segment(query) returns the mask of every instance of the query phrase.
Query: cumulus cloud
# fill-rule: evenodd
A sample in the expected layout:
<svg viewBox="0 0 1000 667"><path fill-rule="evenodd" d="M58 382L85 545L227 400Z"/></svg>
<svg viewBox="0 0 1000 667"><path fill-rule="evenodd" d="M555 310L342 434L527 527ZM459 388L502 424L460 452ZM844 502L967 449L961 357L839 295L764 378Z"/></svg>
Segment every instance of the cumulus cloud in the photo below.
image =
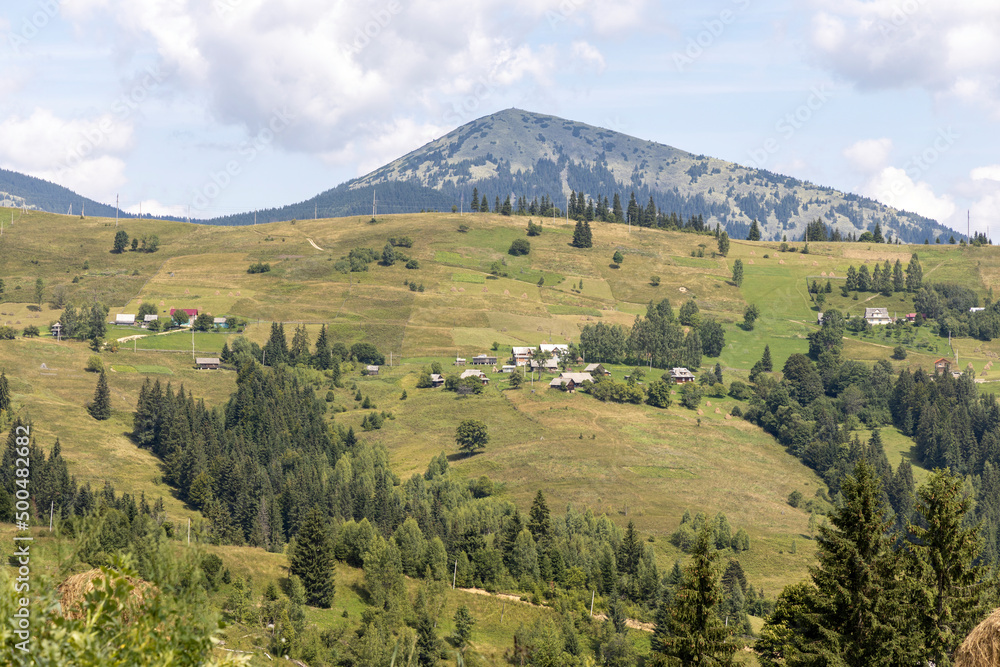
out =
<svg viewBox="0 0 1000 667"><path fill-rule="evenodd" d="M600 73L605 62L598 48L579 37L643 25L648 0L629 0L621 10L605 13L585 0L369 0L365 2L302 0L294 3L241 0L138 2L134 0L63 0L62 14L83 28L113 19L119 49L134 48L144 40L151 40L174 93L205 100L211 117L223 123L243 126L251 135L267 124L277 109L294 112L297 122L276 141L285 148L329 155L378 146L387 131L398 131L397 145L424 135L412 129L429 118L446 125L445 113L470 96L481 100L483 107L496 108L502 94L515 87L549 85L556 74L576 65ZM413 126L395 126L400 117L410 118Z"/></svg>
<svg viewBox="0 0 1000 667"><path fill-rule="evenodd" d="M891 138L881 138L858 141L843 151L844 155L855 169L863 173L872 173L886 165L892 145Z"/></svg>
<svg viewBox="0 0 1000 667"><path fill-rule="evenodd" d="M996 74L1000 66L1000 46L995 37L1000 29L1000 4L986 0L972 0L956 3L945 0L876 0L866 1L819 0L819 8L813 16L810 34L811 48L822 64L864 88L877 89L919 86L936 95L953 96L984 106L1000 115L1000 81Z"/></svg>
<svg viewBox="0 0 1000 667"><path fill-rule="evenodd" d="M863 188L863 193L876 199L889 206L916 213L941 222L946 223L956 211L956 207L953 196L947 194L939 196L935 194L930 184L923 181L914 181L905 169L890 166L882 169L869 180Z"/></svg>
<svg viewBox="0 0 1000 667"><path fill-rule="evenodd" d="M133 124L114 113L106 113L95 117L68 119L60 117L48 109L36 108L29 116L12 115L0 122L0 160L9 168L52 181L104 201L113 196L114 190L125 181L125 164L120 155L132 146Z"/></svg>

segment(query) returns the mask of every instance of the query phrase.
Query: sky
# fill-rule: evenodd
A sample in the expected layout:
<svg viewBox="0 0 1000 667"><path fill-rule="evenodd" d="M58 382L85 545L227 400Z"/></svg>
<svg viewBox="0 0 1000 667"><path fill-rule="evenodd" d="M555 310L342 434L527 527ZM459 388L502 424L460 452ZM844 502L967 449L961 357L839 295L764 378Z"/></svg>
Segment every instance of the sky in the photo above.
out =
<svg viewBox="0 0 1000 667"><path fill-rule="evenodd" d="M29 0L7 4L0 22L0 166L52 181L127 211L203 218L295 203L370 171L473 119L510 107L559 116L856 193L918 213L964 231L969 217L974 231L1000 228L1000 69L1000 4L993 0L717 0L696 3L627 0Z"/></svg>

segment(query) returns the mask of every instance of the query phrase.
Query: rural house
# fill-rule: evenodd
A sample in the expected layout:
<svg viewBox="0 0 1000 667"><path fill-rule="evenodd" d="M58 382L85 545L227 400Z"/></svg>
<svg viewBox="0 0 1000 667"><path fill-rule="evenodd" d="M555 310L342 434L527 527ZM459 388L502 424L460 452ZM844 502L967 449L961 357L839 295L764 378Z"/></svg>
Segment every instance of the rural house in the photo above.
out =
<svg viewBox="0 0 1000 667"><path fill-rule="evenodd" d="M606 370L602 365L598 363L593 363L595 364L590 364L585 367L584 372L593 375L610 376L610 371Z"/></svg>
<svg viewBox="0 0 1000 667"><path fill-rule="evenodd" d="M530 361L532 354L532 348L528 347L512 347L512 354L515 365L520 366L526 365Z"/></svg>
<svg viewBox="0 0 1000 667"><path fill-rule="evenodd" d="M892 323L892 319L889 315L887 308L866 308L864 318L868 323L870 325L884 325Z"/></svg>
<svg viewBox="0 0 1000 667"><path fill-rule="evenodd" d="M545 352L555 356L564 354L568 352L568 345L564 344L540 344L539 349L543 352Z"/></svg>
<svg viewBox="0 0 1000 667"><path fill-rule="evenodd" d="M367 365L365 369L365 374L369 376L375 376L379 375L379 366L375 365Z"/></svg>
<svg viewBox="0 0 1000 667"><path fill-rule="evenodd" d="M559 370L559 357L553 357L549 359L541 362L530 360L530 368L533 370L541 370L554 372Z"/></svg>
<svg viewBox="0 0 1000 667"><path fill-rule="evenodd" d="M489 379L481 370L475 369L470 369L462 372L460 376L460 380L469 377L474 377L480 380L484 386L489 384Z"/></svg>
<svg viewBox="0 0 1000 667"><path fill-rule="evenodd" d="M947 358L940 358L934 362L934 369L936 376L950 371L951 361Z"/></svg>
<svg viewBox="0 0 1000 667"><path fill-rule="evenodd" d="M683 384L691 382L694 382L695 378L694 374L689 369L682 367L676 367L671 369L670 374L672 380L677 384Z"/></svg>
<svg viewBox="0 0 1000 667"><path fill-rule="evenodd" d="M443 386L445 382L445 378L439 374L432 374L430 375L432 386L435 388Z"/></svg>
<svg viewBox="0 0 1000 667"><path fill-rule="evenodd" d="M196 366L200 369L211 369L215 370L220 368L220 358L196 358Z"/></svg>
<svg viewBox="0 0 1000 667"><path fill-rule="evenodd" d="M472 358L471 365L496 365L497 361L497 356L489 356L485 354L481 354Z"/></svg>
<svg viewBox="0 0 1000 667"><path fill-rule="evenodd" d="M129 314L119 313L121 314L116 314L114 324L118 325L122 325L131 326L135 325L136 315L134 314Z"/></svg>
<svg viewBox="0 0 1000 667"><path fill-rule="evenodd" d="M568 372L564 372L558 377L553 379L548 386L551 388L557 388L570 392L574 391L586 382L593 382L593 378L590 373L584 372L580 373Z"/></svg>
<svg viewBox="0 0 1000 667"><path fill-rule="evenodd" d="M220 328L227 328L226 319L225 317L213 317L213 326Z"/></svg>
<svg viewBox="0 0 1000 667"><path fill-rule="evenodd" d="M454 365L459 366L463 366L467 363L465 358L457 357L454 363Z"/></svg>

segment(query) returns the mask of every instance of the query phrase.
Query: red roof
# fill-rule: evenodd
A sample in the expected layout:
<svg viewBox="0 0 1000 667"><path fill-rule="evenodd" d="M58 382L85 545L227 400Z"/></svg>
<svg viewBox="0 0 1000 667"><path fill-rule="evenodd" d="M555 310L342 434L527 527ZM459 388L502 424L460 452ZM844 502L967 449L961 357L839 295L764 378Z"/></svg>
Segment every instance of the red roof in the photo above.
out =
<svg viewBox="0 0 1000 667"><path fill-rule="evenodd" d="M191 317L197 317L198 313L198 309L189 309L185 308L180 310L182 310ZM169 312L171 316L174 314L177 309L171 308Z"/></svg>

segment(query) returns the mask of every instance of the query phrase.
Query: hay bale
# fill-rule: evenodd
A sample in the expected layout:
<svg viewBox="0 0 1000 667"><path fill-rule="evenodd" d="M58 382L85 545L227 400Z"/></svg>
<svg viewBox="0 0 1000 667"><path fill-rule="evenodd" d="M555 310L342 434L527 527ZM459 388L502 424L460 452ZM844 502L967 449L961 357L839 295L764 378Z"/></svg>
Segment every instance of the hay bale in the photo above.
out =
<svg viewBox="0 0 1000 667"><path fill-rule="evenodd" d="M974 628L956 652L954 666L959 667L992 667L1000 663L1000 608L992 612L984 621Z"/></svg>
<svg viewBox="0 0 1000 667"><path fill-rule="evenodd" d="M63 616L72 619L78 619L84 616L82 608L86 601L86 595L95 589L94 580L103 579L104 575L101 570L96 568L89 571L70 576L59 585L58 589ZM125 623L129 623L143 603L155 589L153 585L143 580L131 577L126 577L127 581L133 586L127 603L119 611Z"/></svg>

